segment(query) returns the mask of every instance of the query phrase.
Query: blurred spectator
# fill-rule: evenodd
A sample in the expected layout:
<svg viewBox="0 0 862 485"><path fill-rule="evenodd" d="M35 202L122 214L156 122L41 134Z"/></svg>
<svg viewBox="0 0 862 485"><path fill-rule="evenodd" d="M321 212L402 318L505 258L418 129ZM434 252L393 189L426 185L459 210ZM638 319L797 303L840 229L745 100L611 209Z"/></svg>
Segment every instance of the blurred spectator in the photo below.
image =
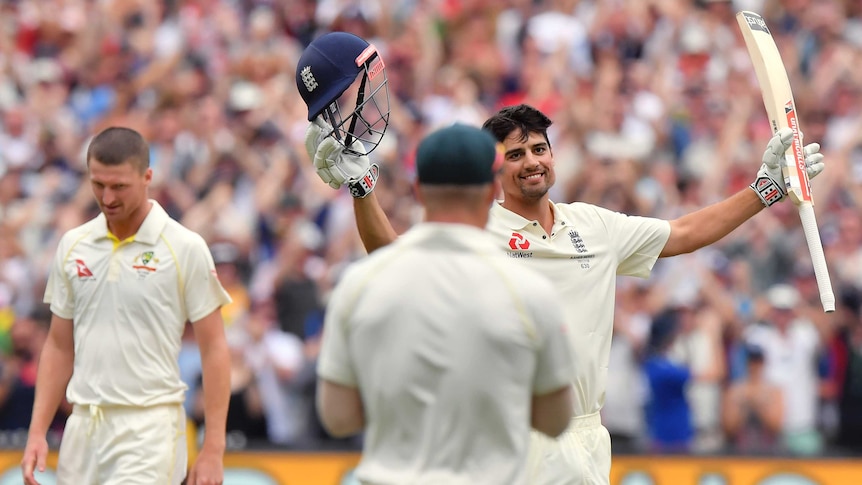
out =
<svg viewBox="0 0 862 485"><path fill-rule="evenodd" d="M784 419L784 405L781 389L768 381L764 375L764 351L755 345L747 345L744 350L747 365L745 377L732 383L725 394L723 409L723 425L732 451L746 453L771 453L779 449Z"/></svg>
<svg viewBox="0 0 862 485"><path fill-rule="evenodd" d="M301 389L300 372L306 364L302 341L295 335L279 330L272 300L262 300L254 302L245 323L245 327L250 339L245 350L245 359L255 374L267 426L267 435L270 442L279 445L301 445L307 434L307 419L311 403L306 401Z"/></svg>
<svg viewBox="0 0 862 485"><path fill-rule="evenodd" d="M686 390L686 398L691 409L694 432L691 450L695 452L714 452L719 450L723 444L720 416L722 381L725 375L725 363L722 345L722 324L719 317L713 309L704 306L699 297L693 301L676 303L675 309L679 323L679 333L670 353L671 358L689 368L693 378Z"/></svg>
<svg viewBox="0 0 862 485"><path fill-rule="evenodd" d="M650 286L631 279L619 278L618 285L617 307L615 311L614 332L611 343L609 368L615 369L608 373L605 404L602 410L602 422L611 435L611 443L614 451L632 452L641 449L645 428L643 408L647 390L640 364L643 356L650 330L651 319Z"/></svg>
<svg viewBox="0 0 862 485"><path fill-rule="evenodd" d="M690 407L685 396L685 387L691 377L690 369L671 360L668 355L676 340L679 330L678 316L669 311L659 315L652 320L644 369L649 385L649 395L646 407L646 418L651 452L687 452L693 436Z"/></svg>
<svg viewBox="0 0 862 485"><path fill-rule="evenodd" d="M247 278L244 278L240 250L234 243L220 242L210 246L210 248L218 277L221 283L232 299L231 303L222 307L221 310L226 329L243 320L246 316L250 306L250 299L247 288Z"/></svg>
<svg viewBox="0 0 862 485"><path fill-rule="evenodd" d="M835 378L839 396L839 432L837 438L837 444L846 450L857 454L862 452L862 395L862 293L854 287L846 287L840 292L837 310L842 324L832 343L836 369Z"/></svg>
<svg viewBox="0 0 862 485"><path fill-rule="evenodd" d="M303 339L315 332L314 327L319 327L322 316L323 305L321 301L318 278L322 276L319 272L319 261L314 252L319 249L322 243L319 228L306 221L297 221L283 240L277 258L274 262L275 269L273 293L279 325L282 330Z"/></svg>
<svg viewBox="0 0 862 485"><path fill-rule="evenodd" d="M822 436L817 427L819 388L817 361L821 347L821 337L817 329L811 321L801 317L796 310L800 303L800 295L794 287L780 283L770 288L766 296L769 310L765 321L749 328L744 340L763 349L765 360L764 373L768 381L780 389L784 399L785 409L782 430L782 445L787 451L797 454L814 454L821 451L823 444Z"/></svg>
<svg viewBox="0 0 862 485"><path fill-rule="evenodd" d="M229 331L228 339L231 355L231 366L230 373L231 393L227 418L226 430L228 435L242 435L243 442L267 440L266 420L260 391L254 371L246 357L249 339L244 330L234 327ZM199 379L197 384L196 399L191 416L198 428L203 429L204 404L203 395L199 390L203 380Z"/></svg>
<svg viewBox="0 0 862 485"><path fill-rule="evenodd" d="M662 312L653 320L649 338L647 357L643 365L650 388L646 409L646 417L650 441L650 450L657 452L686 452L691 450L695 436L695 431L691 408L686 392L687 386L694 382L708 382L715 379L723 370L721 359L714 359L706 369L695 372L687 365L679 363L672 358L671 354L682 332L684 309L669 309Z"/></svg>
<svg viewBox="0 0 862 485"><path fill-rule="evenodd" d="M36 373L42 347L46 339L51 315L44 310L32 316L19 316L12 326L10 333L12 351L10 355L4 357L0 371L0 430L9 431L25 431L29 428L35 392ZM71 408L64 400L51 429L62 429L65 415L70 412Z"/></svg>

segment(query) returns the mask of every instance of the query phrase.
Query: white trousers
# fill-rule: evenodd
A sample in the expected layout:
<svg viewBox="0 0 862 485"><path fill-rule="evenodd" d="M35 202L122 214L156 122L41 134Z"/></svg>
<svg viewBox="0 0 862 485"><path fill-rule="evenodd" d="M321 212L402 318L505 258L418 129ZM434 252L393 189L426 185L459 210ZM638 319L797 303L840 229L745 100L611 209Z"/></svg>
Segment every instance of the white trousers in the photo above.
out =
<svg viewBox="0 0 862 485"><path fill-rule="evenodd" d="M107 407L74 405L72 414L67 420L60 447L57 471L58 485L178 485L185 479L187 468L187 451L185 413L180 403L148 407Z"/></svg>
<svg viewBox="0 0 862 485"><path fill-rule="evenodd" d="M606 428L602 425L599 413L573 418L565 433L554 439L536 431L531 432L530 446L528 458L528 485L609 485L611 458L610 436Z"/></svg>

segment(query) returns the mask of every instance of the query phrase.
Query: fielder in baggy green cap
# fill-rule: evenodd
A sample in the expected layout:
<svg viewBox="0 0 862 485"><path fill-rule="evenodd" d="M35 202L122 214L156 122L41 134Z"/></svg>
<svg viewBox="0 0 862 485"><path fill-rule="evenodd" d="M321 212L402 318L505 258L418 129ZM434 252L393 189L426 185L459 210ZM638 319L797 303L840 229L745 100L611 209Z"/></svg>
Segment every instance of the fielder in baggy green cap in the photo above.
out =
<svg viewBox="0 0 862 485"><path fill-rule="evenodd" d="M502 162L502 155L498 148L498 143L490 133L482 129L464 124L457 123L433 132L424 138L417 149L416 161L418 183L428 185L481 185L491 183Z"/></svg>

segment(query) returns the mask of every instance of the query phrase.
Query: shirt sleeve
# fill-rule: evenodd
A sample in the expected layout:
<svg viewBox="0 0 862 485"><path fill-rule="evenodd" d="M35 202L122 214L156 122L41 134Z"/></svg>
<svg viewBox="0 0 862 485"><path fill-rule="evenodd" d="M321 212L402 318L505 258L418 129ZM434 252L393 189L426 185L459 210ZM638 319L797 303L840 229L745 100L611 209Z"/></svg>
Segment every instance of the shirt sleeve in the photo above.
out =
<svg viewBox="0 0 862 485"><path fill-rule="evenodd" d="M537 292L540 296L529 299L532 305L538 344L537 355L537 363L533 383L533 394L540 395L552 392L571 384L574 374L574 361L568 339L566 335L566 327L562 307L552 286L548 284L544 289Z"/></svg>
<svg viewBox="0 0 862 485"><path fill-rule="evenodd" d="M231 298L218 279L213 259L208 247L202 237L198 235L189 246L185 259L185 266L183 270L183 295L188 320L194 323L210 314L218 308L231 302Z"/></svg>
<svg viewBox="0 0 862 485"><path fill-rule="evenodd" d="M670 224L665 220L647 217L631 216L601 208L595 207L608 230L610 240L617 253L618 261L617 274L647 278L650 273L670 235Z"/></svg>
<svg viewBox="0 0 862 485"><path fill-rule="evenodd" d="M74 298L71 283L65 270L65 259L67 250L64 237L60 243L55 254L48 277L45 293L43 298L43 302L49 305L51 312L61 318L73 320L75 308Z"/></svg>
<svg viewBox="0 0 862 485"><path fill-rule="evenodd" d="M324 321L321 342L321 347L318 359L317 370L318 377L345 386L358 387L358 380L350 358L350 352L348 338L349 311L345 307L350 285L348 275L345 275L341 282L336 286L330 298Z"/></svg>

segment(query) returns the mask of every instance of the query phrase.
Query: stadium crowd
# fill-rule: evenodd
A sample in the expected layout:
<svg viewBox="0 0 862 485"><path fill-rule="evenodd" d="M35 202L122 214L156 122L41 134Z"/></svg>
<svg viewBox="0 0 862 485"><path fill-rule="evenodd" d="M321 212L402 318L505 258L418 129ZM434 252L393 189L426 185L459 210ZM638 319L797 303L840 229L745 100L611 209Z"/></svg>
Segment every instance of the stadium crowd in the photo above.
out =
<svg viewBox="0 0 862 485"><path fill-rule="evenodd" d="M372 157L382 166L378 195L399 233L421 218L411 191L414 149L424 133L456 121L478 125L501 106L527 102L549 115L557 175L552 201L587 201L622 212L670 219L730 195L752 181L771 130L734 14L743 9L761 12L772 28L791 79L806 141L821 142L828 169L814 181L817 216L838 302L836 313L824 315L795 207L787 201L766 210L719 243L692 254L659 261L651 279L620 278L604 420L616 450L638 452L816 453L862 449L862 138L862 3L848 0L7 0L0 2L0 338L0 431L26 430L32 405L35 368L50 317L41 302L51 257L63 232L97 215L82 153L91 135L112 124L133 127L151 141L152 195L171 215L206 238L232 304L223 310L232 356L229 443L294 448L357 447L358 440L329 440L313 415L314 367L327 296L346 264L365 255L354 227L350 194L330 189L318 179L303 148L307 111L295 88L294 68L301 51L316 35L333 30L351 31L376 45L385 61L392 106L390 129ZM179 360L189 391L185 409L194 421L202 414L199 355L190 331Z"/></svg>

